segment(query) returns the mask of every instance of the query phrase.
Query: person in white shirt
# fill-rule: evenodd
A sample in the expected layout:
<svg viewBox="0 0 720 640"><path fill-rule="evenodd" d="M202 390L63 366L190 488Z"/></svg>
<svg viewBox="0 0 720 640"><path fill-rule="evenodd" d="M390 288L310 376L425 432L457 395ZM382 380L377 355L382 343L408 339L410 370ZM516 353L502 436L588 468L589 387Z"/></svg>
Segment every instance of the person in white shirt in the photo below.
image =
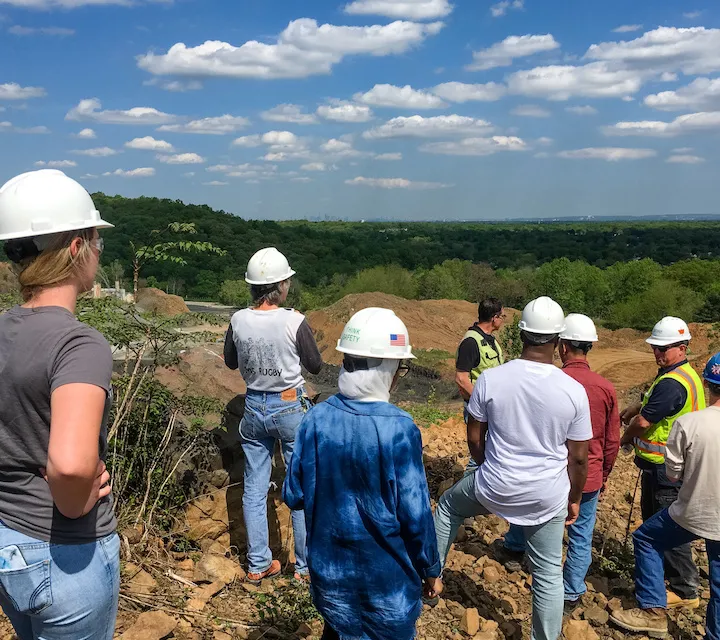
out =
<svg viewBox="0 0 720 640"><path fill-rule="evenodd" d="M720 466L720 352L708 361L703 374L709 393L708 407L702 410L686 413L674 421L666 444L665 471L671 481L683 480L676 500L672 504L649 519L633 534L635 557L635 593L640 608L616 611L611 614L612 621L623 629L656 637L666 637L668 630L667 609L668 600L664 582L663 561L664 552L699 539L704 539L709 562L710 597L706 618L706 640L720 640L720 482L717 477Z"/></svg>
<svg viewBox="0 0 720 640"><path fill-rule="evenodd" d="M284 255L273 247L259 250L249 261L246 276L253 301L252 307L240 310L233 315L225 340L224 357L227 368L239 370L247 386L245 409L239 435L245 459L244 475L243 512L248 542L248 580L254 583L280 575L281 563L273 559L269 544L267 513L267 500L272 468L272 458L276 442L280 441L285 464L289 467L295 445L295 435L309 405L305 392L301 364L312 374L319 373L323 363L310 327L302 313L279 307L287 298L291 277L295 274ZM295 578L302 580L307 578L306 537L303 511L292 511L292 518L296 561Z"/></svg>
<svg viewBox="0 0 720 640"><path fill-rule="evenodd" d="M469 402L468 443L472 457L479 466L474 475L469 474L442 495L434 517L440 555L443 562L464 518L493 513L522 528L533 578L532 640L556 640L561 634L564 599L562 560L563 529L577 519L587 474L588 441L593 438L588 398L583 386L553 365L553 356L566 320L562 308L549 297L541 297L529 303L524 309L520 323L523 351L520 358L483 372L476 383Z"/></svg>

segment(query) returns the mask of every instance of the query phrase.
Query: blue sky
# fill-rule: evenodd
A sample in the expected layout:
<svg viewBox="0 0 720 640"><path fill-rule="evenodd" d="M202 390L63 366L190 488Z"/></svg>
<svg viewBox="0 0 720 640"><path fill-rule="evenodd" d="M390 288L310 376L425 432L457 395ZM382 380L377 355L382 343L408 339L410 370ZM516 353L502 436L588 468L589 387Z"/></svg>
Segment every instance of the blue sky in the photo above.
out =
<svg viewBox="0 0 720 640"><path fill-rule="evenodd" d="M716 3L660 0L573 2L529 0L476 1L462 0L261 0L0 0L0 145L0 181L38 166L59 167L91 190L128 196L149 195L207 204L245 217L278 219L323 216L350 218L445 219L719 213L720 109L720 9Z"/></svg>

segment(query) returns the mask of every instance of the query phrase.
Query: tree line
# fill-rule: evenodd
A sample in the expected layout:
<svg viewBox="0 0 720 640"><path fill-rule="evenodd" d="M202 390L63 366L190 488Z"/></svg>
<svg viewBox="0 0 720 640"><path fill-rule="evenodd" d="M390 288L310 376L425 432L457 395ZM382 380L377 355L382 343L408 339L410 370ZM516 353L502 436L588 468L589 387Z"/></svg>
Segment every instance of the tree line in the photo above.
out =
<svg viewBox="0 0 720 640"><path fill-rule="evenodd" d="M153 243L151 231L191 223L195 230L191 241L219 248L217 252L184 255L182 260L148 261L142 271L145 283L192 299L219 300L241 307L249 296L242 280L249 257L261 247L274 245L286 254L298 274L291 302L301 310L326 306L346 294L365 291L382 291L408 298L448 298L474 301L486 295L499 295L508 305L519 307L538 292L554 296L564 307L600 318L609 325L647 328L652 319L669 312L693 320L716 321L720 307L720 256L720 222L698 222L518 224L460 223L368 223L247 220L203 205L187 205L180 201L145 197L132 199L95 193L96 207L117 226L104 234L106 246L104 261L109 281L130 277L136 247Z"/></svg>

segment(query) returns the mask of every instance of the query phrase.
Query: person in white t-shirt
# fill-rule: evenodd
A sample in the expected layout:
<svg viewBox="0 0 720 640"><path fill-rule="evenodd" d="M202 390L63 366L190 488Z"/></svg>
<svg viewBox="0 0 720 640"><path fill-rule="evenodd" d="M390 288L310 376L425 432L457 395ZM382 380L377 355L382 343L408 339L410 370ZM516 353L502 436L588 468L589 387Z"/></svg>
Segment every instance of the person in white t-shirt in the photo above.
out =
<svg viewBox="0 0 720 640"><path fill-rule="evenodd" d="M524 309L520 323L523 351L520 358L484 372L477 381L469 402L468 443L472 457L480 465L474 475L468 475L442 495L434 517L440 555L443 562L464 518L493 513L523 528L533 580L532 640L556 640L561 634L564 598L562 563L563 529L577 519L587 472L588 442L593 436L587 395L583 386L554 365L553 358L565 318L562 308L549 297L541 297L529 303Z"/></svg>

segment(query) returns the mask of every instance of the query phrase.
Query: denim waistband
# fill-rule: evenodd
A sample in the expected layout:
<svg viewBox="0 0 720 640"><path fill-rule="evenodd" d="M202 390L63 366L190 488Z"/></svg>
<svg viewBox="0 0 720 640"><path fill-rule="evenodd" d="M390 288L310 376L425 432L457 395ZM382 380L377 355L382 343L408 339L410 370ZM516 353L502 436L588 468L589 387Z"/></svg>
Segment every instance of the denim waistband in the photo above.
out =
<svg viewBox="0 0 720 640"><path fill-rule="evenodd" d="M247 388L246 396L252 396L256 398L266 397L267 398L280 398L284 394L289 394L293 392L295 393L294 399L301 399L305 394L305 387L299 387L295 389L291 389L281 392L271 392L255 390Z"/></svg>

